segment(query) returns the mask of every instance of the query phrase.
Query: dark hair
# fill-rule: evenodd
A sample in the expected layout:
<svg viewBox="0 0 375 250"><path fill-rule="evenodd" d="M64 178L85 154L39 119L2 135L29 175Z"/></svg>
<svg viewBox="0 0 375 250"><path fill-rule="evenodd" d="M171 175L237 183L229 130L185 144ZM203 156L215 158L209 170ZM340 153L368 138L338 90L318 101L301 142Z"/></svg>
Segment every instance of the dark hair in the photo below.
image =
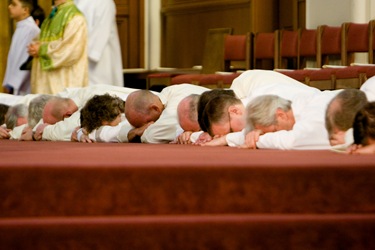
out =
<svg viewBox="0 0 375 250"><path fill-rule="evenodd" d="M38 5L37 6L36 4L34 9L31 13L31 15L34 19L36 22L38 19L39 23L38 25L40 28L45 18L45 13L43 9Z"/></svg>
<svg viewBox="0 0 375 250"><path fill-rule="evenodd" d="M0 102L0 126L5 123L5 116L10 106L5 104L1 104Z"/></svg>
<svg viewBox="0 0 375 250"><path fill-rule="evenodd" d="M241 103L241 100L235 97L228 95L222 95L213 98L206 104L204 110L202 114L202 121L204 128L201 127L202 130L209 133L212 136L214 136L211 129L212 125L221 121L228 115L228 107L232 105L237 105L235 104Z"/></svg>
<svg viewBox="0 0 375 250"><path fill-rule="evenodd" d="M96 129L100 127L104 121L110 122L116 119L118 115L124 112L124 106L125 104L123 100L117 97L107 94L102 95L96 95L89 99L81 111L80 118L81 123L81 127L87 129L85 130L89 133Z"/></svg>
<svg viewBox="0 0 375 250"><path fill-rule="evenodd" d="M371 102L371 103L366 104L362 109L358 111L354 119L353 126L353 130L354 142L355 144L368 145L369 143L368 139L375 139L375 102Z"/></svg>
<svg viewBox="0 0 375 250"><path fill-rule="evenodd" d="M215 89L203 92L200 97L198 103L198 121L199 125L202 130L207 132L208 130L203 117L203 114L206 104L212 99L219 96L224 95L235 97L235 94L233 90L229 89L223 89L217 88L219 89Z"/></svg>
<svg viewBox="0 0 375 250"><path fill-rule="evenodd" d="M21 3L23 7L25 7L29 9L30 15L33 12L36 5L35 4L35 0L20 0Z"/></svg>

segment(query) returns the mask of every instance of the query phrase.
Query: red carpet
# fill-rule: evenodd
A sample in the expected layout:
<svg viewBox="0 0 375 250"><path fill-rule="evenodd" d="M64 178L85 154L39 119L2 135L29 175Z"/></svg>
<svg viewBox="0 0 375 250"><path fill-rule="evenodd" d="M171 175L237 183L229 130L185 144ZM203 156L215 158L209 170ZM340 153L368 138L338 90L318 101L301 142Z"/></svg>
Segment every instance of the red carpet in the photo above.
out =
<svg viewBox="0 0 375 250"><path fill-rule="evenodd" d="M179 145L113 144L85 144L65 142L34 142L0 141L0 249L375 249L375 164L375 156L363 156L345 155L327 151L292 151L260 150L254 151L224 147L206 147Z"/></svg>

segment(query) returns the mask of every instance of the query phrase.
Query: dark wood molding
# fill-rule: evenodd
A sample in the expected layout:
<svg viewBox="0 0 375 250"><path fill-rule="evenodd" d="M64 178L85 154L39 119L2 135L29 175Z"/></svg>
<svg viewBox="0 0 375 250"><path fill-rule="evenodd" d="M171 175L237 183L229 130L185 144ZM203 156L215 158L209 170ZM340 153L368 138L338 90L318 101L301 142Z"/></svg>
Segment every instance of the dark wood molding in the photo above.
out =
<svg viewBox="0 0 375 250"><path fill-rule="evenodd" d="M171 15L182 14L202 12L214 11L226 9L231 8L237 8L241 6L248 6L251 2L251 0L216 0L212 1L190 1L182 2L180 1L175 3L165 4L161 9L161 13L165 15Z"/></svg>

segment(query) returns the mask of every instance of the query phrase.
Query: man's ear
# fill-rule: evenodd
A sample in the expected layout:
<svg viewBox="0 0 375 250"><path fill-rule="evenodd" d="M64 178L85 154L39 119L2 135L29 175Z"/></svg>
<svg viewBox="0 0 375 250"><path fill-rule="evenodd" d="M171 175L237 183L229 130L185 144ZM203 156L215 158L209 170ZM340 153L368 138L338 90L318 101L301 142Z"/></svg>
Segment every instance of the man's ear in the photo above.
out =
<svg viewBox="0 0 375 250"><path fill-rule="evenodd" d="M240 114L241 116L242 112L238 106L236 105L232 105L228 107L228 112L231 113L236 114Z"/></svg>
<svg viewBox="0 0 375 250"><path fill-rule="evenodd" d="M64 114L63 118L69 118L73 113L74 112L68 111Z"/></svg>
<svg viewBox="0 0 375 250"><path fill-rule="evenodd" d="M156 104L152 104L149 106L149 110L151 111L155 111L161 113L161 111L159 107L159 106L156 105Z"/></svg>
<svg viewBox="0 0 375 250"><path fill-rule="evenodd" d="M288 118L288 117L285 111L279 108L276 110L276 117L279 119L283 120L287 120Z"/></svg>

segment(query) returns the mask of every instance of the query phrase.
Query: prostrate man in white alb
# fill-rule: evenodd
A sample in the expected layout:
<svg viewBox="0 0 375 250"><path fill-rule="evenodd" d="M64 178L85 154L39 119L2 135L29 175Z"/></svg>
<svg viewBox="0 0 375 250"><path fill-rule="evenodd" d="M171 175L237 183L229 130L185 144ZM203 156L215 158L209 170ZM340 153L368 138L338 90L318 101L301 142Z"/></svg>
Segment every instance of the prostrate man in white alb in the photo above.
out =
<svg viewBox="0 0 375 250"><path fill-rule="evenodd" d="M298 98L309 98L313 95L321 92L320 90L306 85L278 72L270 70L249 70L244 72L232 82L230 89L233 90L239 100L237 108L224 113L229 114L229 118L233 121L239 118L238 121L243 124L237 127L239 129L231 132L239 132L239 136L237 133L230 133L225 137L227 140L227 144L231 146L238 146L239 138L244 138L243 132L245 121L245 108L248 102L258 96L269 94L277 95L292 101ZM216 145L216 141L206 143L206 145ZM197 142L201 141L198 137ZM217 107L213 107L215 111ZM196 136L191 137L196 139ZM221 145L222 141L218 144ZM206 133L207 129L205 129Z"/></svg>
<svg viewBox="0 0 375 250"><path fill-rule="evenodd" d="M95 95L99 95L107 93L118 96L124 100L126 100L128 94L138 89L104 85L95 85L90 87L66 89L66 91L59 93L57 97L52 99L47 102L44 109L43 118L39 124L35 126L33 130L29 128L24 130L21 140L40 140L63 141L71 141L71 135L75 128L80 126L80 114L79 110L85 105L86 101ZM53 114L58 114L57 116Z"/></svg>
<svg viewBox="0 0 375 250"><path fill-rule="evenodd" d="M173 141L176 137L176 130L182 130L179 125L177 110L178 105L182 99L192 94L198 94L198 95L210 89L190 84L180 84L166 87L157 95L147 90L142 90L131 93L128 97L125 107L125 115L130 124L137 128L149 125L144 131L140 138L141 142L148 143L168 143Z"/></svg>

